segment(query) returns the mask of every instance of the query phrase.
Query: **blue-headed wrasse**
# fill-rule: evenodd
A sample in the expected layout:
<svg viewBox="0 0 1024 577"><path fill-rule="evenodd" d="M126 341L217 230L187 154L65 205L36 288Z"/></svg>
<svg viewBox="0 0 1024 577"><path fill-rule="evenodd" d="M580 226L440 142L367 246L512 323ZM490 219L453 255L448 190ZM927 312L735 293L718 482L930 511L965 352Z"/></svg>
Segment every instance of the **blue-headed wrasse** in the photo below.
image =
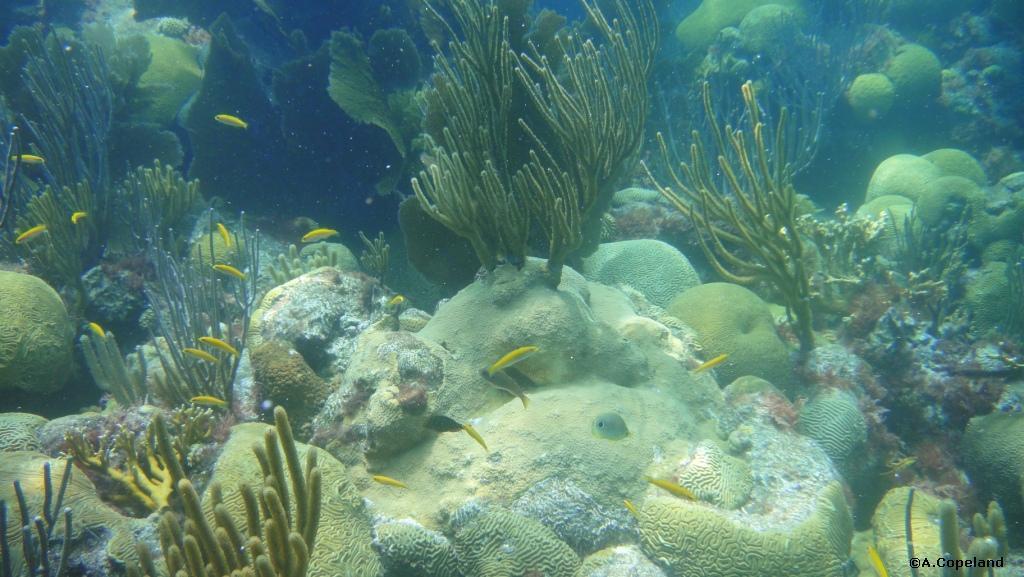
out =
<svg viewBox="0 0 1024 577"><path fill-rule="evenodd" d="M676 496L692 501L698 500L697 496L689 489L671 481L645 476L645 479L650 483L671 493Z"/></svg>
<svg viewBox="0 0 1024 577"><path fill-rule="evenodd" d="M222 223L218 222L216 226L217 231L221 237L226 247L230 248L232 245L231 236L226 226Z"/></svg>
<svg viewBox="0 0 1024 577"><path fill-rule="evenodd" d="M301 239L301 243L309 243L318 241L333 237L339 234L338 230L327 228L317 228L306 233Z"/></svg>
<svg viewBox="0 0 1024 577"><path fill-rule="evenodd" d="M28 229L17 236L15 240L15 244L21 244L47 231L47 226L44 224L39 224Z"/></svg>
<svg viewBox="0 0 1024 577"><path fill-rule="evenodd" d="M387 476L379 475L373 475L372 478L375 482L392 487L403 488L403 489L408 488L406 484L400 481Z"/></svg>
<svg viewBox="0 0 1024 577"><path fill-rule="evenodd" d="M239 117L227 114L218 114L213 118L218 122L225 125L236 128L247 129L248 123L244 121Z"/></svg>
<svg viewBox="0 0 1024 577"><path fill-rule="evenodd" d="M183 353L187 354L210 363L218 363L219 361L215 356L206 351L199 349L186 347L182 349Z"/></svg>
<svg viewBox="0 0 1024 577"><path fill-rule="evenodd" d="M45 159L39 155L29 154L22 154L18 155L11 156L11 160L15 160L27 165L39 165L45 163Z"/></svg>
<svg viewBox="0 0 1024 577"><path fill-rule="evenodd" d="M692 371L695 373L699 373L713 368L726 361L729 355L724 353L702 363Z"/></svg>
<svg viewBox="0 0 1024 577"><path fill-rule="evenodd" d="M220 272L226 275L231 276L243 281L246 280L246 275L241 271L235 267L230 265L224 264L216 264L212 266L216 271Z"/></svg>
<svg viewBox="0 0 1024 577"><path fill-rule="evenodd" d="M488 374L493 376L496 372L501 371L522 361L539 351L539 347L531 345L516 348L509 352L496 361L486 369Z"/></svg>
<svg viewBox="0 0 1024 577"><path fill-rule="evenodd" d="M238 356L239 353L237 349L225 341L211 336L203 336L198 338L198 341L204 344L211 346L234 356Z"/></svg>
<svg viewBox="0 0 1024 577"><path fill-rule="evenodd" d="M223 408L229 404L225 401L217 397L208 395L201 395L190 398L189 402L196 405Z"/></svg>

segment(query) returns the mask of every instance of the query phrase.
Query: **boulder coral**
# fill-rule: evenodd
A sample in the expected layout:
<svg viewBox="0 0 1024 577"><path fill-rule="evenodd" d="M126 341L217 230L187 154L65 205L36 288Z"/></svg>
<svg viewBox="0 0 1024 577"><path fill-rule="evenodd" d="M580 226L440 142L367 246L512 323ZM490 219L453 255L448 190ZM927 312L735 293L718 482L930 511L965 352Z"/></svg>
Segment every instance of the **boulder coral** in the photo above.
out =
<svg viewBox="0 0 1024 577"><path fill-rule="evenodd" d="M936 166L947 176L959 176L970 180L979 186L985 186L989 181L982 165L972 156L963 150L948 148L942 148L927 153L921 156Z"/></svg>
<svg viewBox="0 0 1024 577"><path fill-rule="evenodd" d="M971 418L963 438L962 451L965 464L965 469L983 497L997 498L1005 513L1007 519L1024 519L1024 413L997 413ZM1010 525L1019 540L1023 531L1019 525Z"/></svg>
<svg viewBox="0 0 1024 577"><path fill-rule="evenodd" d="M202 70L199 64L200 58L199 49L178 39L159 34L150 34L146 36L152 58L139 80L138 88L140 101L145 104L137 113L136 117L141 121L154 123L164 127L173 126L181 109L198 88L202 80Z"/></svg>
<svg viewBox="0 0 1024 577"><path fill-rule="evenodd" d="M929 183L943 175L942 170L934 164L924 158L909 154L898 154L887 158L875 168L868 185L865 202L869 202L884 195L897 195L916 201L922 190L926 188Z"/></svg>
<svg viewBox="0 0 1024 577"><path fill-rule="evenodd" d="M665 308L674 298L687 289L700 284L699 276L687 258L675 248L661 241L649 239L621 241L601 244L595 252L583 261L582 273L587 279L612 286L626 285L642 293L651 303Z"/></svg>
<svg viewBox="0 0 1024 577"><path fill-rule="evenodd" d="M331 392L329 385L312 370L299 353L287 344L280 341L272 340L262 343L251 350L250 355L254 379L262 398L285 408L293 424L300 429L308 425Z"/></svg>
<svg viewBox="0 0 1024 577"><path fill-rule="evenodd" d="M895 100L895 88L888 77L880 73L859 74L851 84L846 93L846 100L853 112L860 118L866 120L876 120L884 118L892 107Z"/></svg>
<svg viewBox="0 0 1024 577"><path fill-rule="evenodd" d="M797 11L802 11L802 2L798 0L703 0L700 5L683 20L675 29L675 36L686 52L701 51L711 44L723 28L739 25L747 14L759 6L773 4Z"/></svg>
<svg viewBox="0 0 1024 577"><path fill-rule="evenodd" d="M727 360L714 368L721 383L728 383L741 376L750 375L761 377L784 389L790 382L791 370L787 348L776 333L772 315L767 304L749 289L730 283L709 283L686 290L670 304L667 310L695 330L705 358L710 359L722 354L728 354Z"/></svg>
<svg viewBox="0 0 1024 577"><path fill-rule="evenodd" d="M942 82L942 66L936 55L926 47L916 44L906 44L901 46L887 64L885 70L886 76L893 82L900 107L905 109L926 104L940 94Z"/></svg>
<svg viewBox="0 0 1024 577"><path fill-rule="evenodd" d="M61 298L54 289L35 276L0 270L0 334L0 390L19 389L36 394L48 393L60 389L69 375L73 362L73 337L75 332Z"/></svg>

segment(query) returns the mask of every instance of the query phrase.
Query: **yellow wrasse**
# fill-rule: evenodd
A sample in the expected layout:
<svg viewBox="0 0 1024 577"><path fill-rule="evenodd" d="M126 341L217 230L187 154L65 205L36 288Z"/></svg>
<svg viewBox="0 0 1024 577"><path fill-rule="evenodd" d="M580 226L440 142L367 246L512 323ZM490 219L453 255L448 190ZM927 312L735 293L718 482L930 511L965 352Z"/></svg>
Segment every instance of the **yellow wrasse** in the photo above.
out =
<svg viewBox="0 0 1024 577"><path fill-rule="evenodd" d="M218 363L219 361L216 357L208 352L204 351L200 349L192 348L183 348L182 352L200 359L212 363Z"/></svg>
<svg viewBox="0 0 1024 577"><path fill-rule="evenodd" d="M37 236L47 231L47 226L44 224L40 224L26 230L16 237L15 244L20 244Z"/></svg>
<svg viewBox="0 0 1024 577"><path fill-rule="evenodd" d="M197 405L222 408L227 407L228 403L224 400L210 395L202 395L198 396L195 396L190 399L190 403Z"/></svg>
<svg viewBox="0 0 1024 577"><path fill-rule="evenodd" d="M628 499L624 499L623 504L628 511L635 517L639 517L638 511L635 505Z"/></svg>
<svg viewBox="0 0 1024 577"><path fill-rule="evenodd" d="M692 371L696 373L702 372L713 368L726 361L728 357L728 354L721 354L709 360L704 362Z"/></svg>
<svg viewBox="0 0 1024 577"><path fill-rule="evenodd" d="M386 304L386 306L391 307L396 307L404 303L406 299L404 296L399 294L391 298Z"/></svg>
<svg viewBox="0 0 1024 577"><path fill-rule="evenodd" d="M217 271L244 281L246 279L246 275L241 271L235 267L225 264L216 264L212 266Z"/></svg>
<svg viewBox="0 0 1024 577"><path fill-rule="evenodd" d="M873 568L878 577L888 577L887 571L876 549L872 545L868 545L867 548L868 557Z"/></svg>
<svg viewBox="0 0 1024 577"><path fill-rule="evenodd" d="M376 482L385 485L404 489L408 488L406 484L400 481L386 476L380 475L375 475L371 478Z"/></svg>
<svg viewBox="0 0 1024 577"><path fill-rule="evenodd" d="M77 211L72 213L70 219L73 224L78 224L80 221L88 216L88 213L85 211Z"/></svg>
<svg viewBox="0 0 1024 577"><path fill-rule="evenodd" d="M894 475L912 466L916 463L917 459L916 457L906 457L902 458L895 458L890 460L887 464L888 468L885 474Z"/></svg>
<svg viewBox="0 0 1024 577"><path fill-rule="evenodd" d="M463 430L473 439L487 451L489 450L483 438L479 433L472 425L468 423L464 423L462 426Z"/></svg>
<svg viewBox="0 0 1024 577"><path fill-rule="evenodd" d="M310 231L301 238L301 243L310 243L330 238L339 234L338 230L327 228L317 228Z"/></svg>
<svg viewBox="0 0 1024 577"><path fill-rule="evenodd" d="M530 345L517 348L504 355L497 361L487 368L488 375L492 376L496 373L518 363L539 351L539 347Z"/></svg>
<svg viewBox="0 0 1024 577"><path fill-rule="evenodd" d="M225 125L236 128L247 129L248 123L235 116L227 114L218 114L213 118L218 122Z"/></svg>
<svg viewBox="0 0 1024 577"><path fill-rule="evenodd" d="M661 479L656 479L645 475L645 479L650 483L671 493L676 496L693 501L698 500L696 495L689 489L670 481Z"/></svg>
<svg viewBox="0 0 1024 577"><path fill-rule="evenodd" d="M15 160L19 161L24 164L29 165L37 165L45 163L45 159L40 156L32 154L23 154L19 155L11 156L11 160Z"/></svg>
<svg viewBox="0 0 1024 577"><path fill-rule="evenodd" d="M216 225L217 230L222 239L227 247L230 248L232 244L231 236L226 226L222 223L218 222Z"/></svg>
<svg viewBox="0 0 1024 577"><path fill-rule="evenodd" d="M237 349L225 341L211 336L199 337L198 341L204 344L211 346L234 356L238 356L239 353Z"/></svg>
<svg viewBox="0 0 1024 577"><path fill-rule="evenodd" d="M97 323L93 322L89 322L87 326L95 335L105 339L106 334L103 328Z"/></svg>

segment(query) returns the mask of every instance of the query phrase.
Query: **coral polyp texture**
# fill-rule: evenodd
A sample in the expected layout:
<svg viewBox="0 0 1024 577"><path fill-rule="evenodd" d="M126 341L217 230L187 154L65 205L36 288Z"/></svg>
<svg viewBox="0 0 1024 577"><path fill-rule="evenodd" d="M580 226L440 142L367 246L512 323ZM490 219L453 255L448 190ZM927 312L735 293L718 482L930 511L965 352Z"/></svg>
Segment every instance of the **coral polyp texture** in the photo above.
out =
<svg viewBox="0 0 1024 577"><path fill-rule="evenodd" d="M37 394L52 392L62 387L70 374L72 363L74 329L60 296L42 280L34 276L0 270L0 362L0 389L18 389Z"/></svg>

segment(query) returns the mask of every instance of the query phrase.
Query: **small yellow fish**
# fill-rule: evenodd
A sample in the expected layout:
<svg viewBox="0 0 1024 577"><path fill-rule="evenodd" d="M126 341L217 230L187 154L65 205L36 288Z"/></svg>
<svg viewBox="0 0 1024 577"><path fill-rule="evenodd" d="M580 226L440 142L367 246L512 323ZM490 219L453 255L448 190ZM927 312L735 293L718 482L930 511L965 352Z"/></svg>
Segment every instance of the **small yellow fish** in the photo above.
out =
<svg viewBox="0 0 1024 577"><path fill-rule="evenodd" d="M728 357L728 354L721 354L701 364L692 371L695 373L699 373L713 368L726 361Z"/></svg>
<svg viewBox="0 0 1024 577"><path fill-rule="evenodd" d="M650 483L671 493L676 496L684 498L688 500L694 501L698 500L696 495L689 489L670 481L661 479L656 479L645 475L645 479Z"/></svg>
<svg viewBox="0 0 1024 577"><path fill-rule="evenodd" d="M104 330L98 323L94 322L89 322L87 326L97 337L105 338L106 334Z"/></svg>
<svg viewBox="0 0 1024 577"><path fill-rule="evenodd" d="M226 226L222 223L218 222L216 225L217 230L219 234L225 243L226 247L231 248L232 244L231 236Z"/></svg>
<svg viewBox="0 0 1024 577"><path fill-rule="evenodd" d="M29 165L37 165L45 163L45 159L40 156L32 154L22 154L20 155L11 156L11 160L17 160L24 164Z"/></svg>
<svg viewBox="0 0 1024 577"><path fill-rule="evenodd" d="M207 395L193 396L189 401L191 403L197 405L212 407L218 407L220 408L227 407L228 403L224 400L214 396Z"/></svg>
<svg viewBox="0 0 1024 577"><path fill-rule="evenodd" d="M25 231L16 237L15 244L20 244L37 236L47 231L47 226L44 224L39 224Z"/></svg>
<svg viewBox="0 0 1024 577"><path fill-rule="evenodd" d="M472 425L468 423L464 423L462 426L463 430L480 445L487 451L489 450L483 438L479 433Z"/></svg>
<svg viewBox="0 0 1024 577"><path fill-rule="evenodd" d="M216 264L212 267L219 272L236 278L243 281L246 280L246 275L235 267L230 265L224 264Z"/></svg>
<svg viewBox="0 0 1024 577"><path fill-rule="evenodd" d="M625 507L633 516L638 518L639 514L637 509L635 505L628 499L623 499L623 503Z"/></svg>
<svg viewBox="0 0 1024 577"><path fill-rule="evenodd" d="M199 337L198 341L204 344L211 346L227 353L233 356L238 356L239 354L238 350L230 344L223 340L210 336Z"/></svg>
<svg viewBox="0 0 1024 577"><path fill-rule="evenodd" d="M200 359L212 363L218 363L219 361L215 356L207 352L200 349L192 348L183 348L182 352Z"/></svg>
<svg viewBox="0 0 1024 577"><path fill-rule="evenodd" d="M517 348L506 354L486 369L489 376L493 376L496 373L518 363L539 351L539 347L530 345Z"/></svg>
<svg viewBox="0 0 1024 577"><path fill-rule="evenodd" d="M247 129L248 123L244 121L240 118L229 114L218 114L213 118L218 122L225 125L236 128Z"/></svg>
<svg viewBox="0 0 1024 577"><path fill-rule="evenodd" d="M82 219L87 217L88 213L85 211L77 211L72 213L70 219L73 224L78 224Z"/></svg>
<svg viewBox="0 0 1024 577"><path fill-rule="evenodd" d="M394 296L388 302L387 300L386 306L391 307L397 307L403 304L406 300L404 296L399 294Z"/></svg>
<svg viewBox="0 0 1024 577"><path fill-rule="evenodd" d="M317 228L310 231L301 238L301 243L310 243L336 236L340 233L337 230L328 228Z"/></svg>
<svg viewBox="0 0 1024 577"><path fill-rule="evenodd" d="M387 476L379 475L375 475L371 478L376 482L385 485L404 489L408 488L406 484L400 481Z"/></svg>
<svg viewBox="0 0 1024 577"><path fill-rule="evenodd" d="M868 545L867 548L868 557L873 568L878 577L888 577L887 571L876 549L872 545Z"/></svg>

